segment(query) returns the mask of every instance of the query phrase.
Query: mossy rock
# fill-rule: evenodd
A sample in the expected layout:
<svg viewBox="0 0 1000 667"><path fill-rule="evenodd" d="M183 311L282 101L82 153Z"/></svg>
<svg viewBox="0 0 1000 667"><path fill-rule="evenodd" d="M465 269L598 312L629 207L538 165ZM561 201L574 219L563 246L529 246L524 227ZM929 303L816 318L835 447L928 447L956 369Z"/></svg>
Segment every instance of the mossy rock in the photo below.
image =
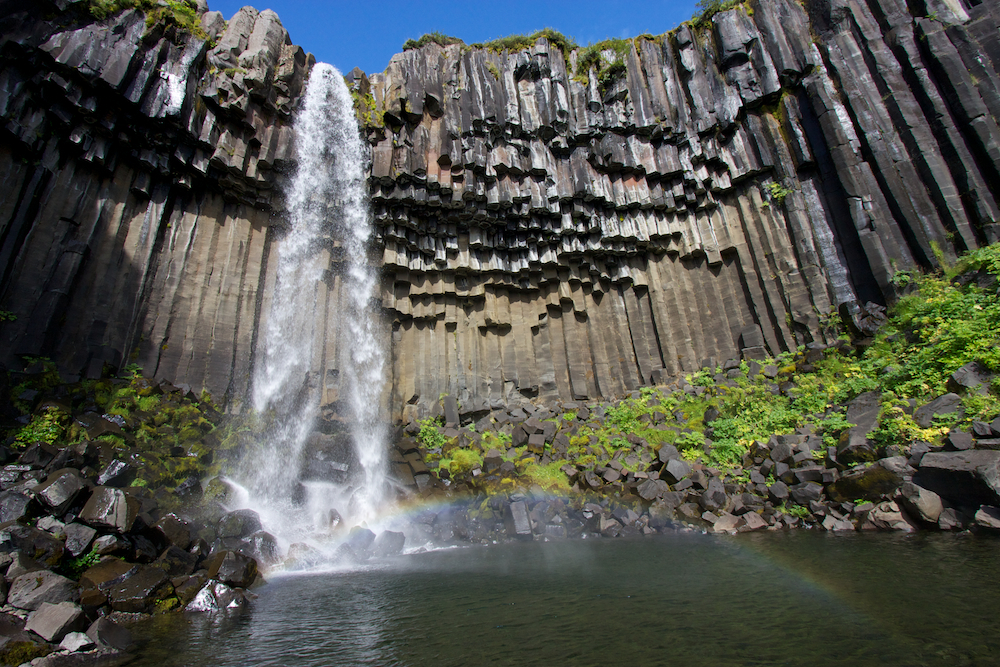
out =
<svg viewBox="0 0 1000 667"><path fill-rule="evenodd" d="M15 641L4 646L0 651L0 662L6 665L11 665L15 666L30 662L36 658L47 656L55 649L50 646L29 641Z"/></svg>
<svg viewBox="0 0 1000 667"><path fill-rule="evenodd" d="M213 500L224 504L229 498L232 490L231 486L219 478L215 477L209 481L205 488L203 498L206 500Z"/></svg>

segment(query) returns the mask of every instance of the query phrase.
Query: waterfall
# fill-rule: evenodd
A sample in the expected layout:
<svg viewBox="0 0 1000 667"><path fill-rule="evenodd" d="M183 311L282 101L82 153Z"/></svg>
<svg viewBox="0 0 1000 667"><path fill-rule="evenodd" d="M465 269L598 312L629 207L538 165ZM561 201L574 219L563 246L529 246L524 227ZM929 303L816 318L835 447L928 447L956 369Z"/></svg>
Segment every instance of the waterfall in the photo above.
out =
<svg viewBox="0 0 1000 667"><path fill-rule="evenodd" d="M368 209L366 183L367 159L354 112L352 97L339 70L319 62L312 70L303 104L294 122L297 168L287 194L288 227L278 243L275 282L261 337L253 380L253 405L260 419L267 424L260 445L244 461L239 478L248 495L242 504L260 512L266 528L291 541L320 526L307 526L317 509L315 499L303 502L299 480L301 457L318 423L323 378L314 361L326 337L319 300L321 283L332 273L340 284L339 336L340 402L346 409L356 461L351 470L351 496L336 497L345 519L355 524L374 519L384 499L386 475L384 455L385 427L378 414L383 384L384 353L373 303L378 283L378 273L367 260L373 231ZM331 256L343 258L332 263Z"/></svg>

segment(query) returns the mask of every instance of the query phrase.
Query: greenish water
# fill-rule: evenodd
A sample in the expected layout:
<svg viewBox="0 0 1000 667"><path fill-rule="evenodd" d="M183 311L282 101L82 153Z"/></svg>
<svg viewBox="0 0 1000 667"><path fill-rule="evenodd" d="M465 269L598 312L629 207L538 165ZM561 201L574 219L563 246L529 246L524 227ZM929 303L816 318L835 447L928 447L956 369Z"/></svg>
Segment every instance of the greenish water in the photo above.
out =
<svg viewBox="0 0 1000 667"><path fill-rule="evenodd" d="M288 665L317 666L340 665L460 666L475 665L697 665L714 666L798 665L905 666L932 665L1000 665L1000 540L940 534L902 535L798 533L714 537L687 535L628 540L602 540L464 548L407 556L357 571L282 577L262 588L252 610L238 617L170 616L142 628L140 658L131 665Z"/></svg>

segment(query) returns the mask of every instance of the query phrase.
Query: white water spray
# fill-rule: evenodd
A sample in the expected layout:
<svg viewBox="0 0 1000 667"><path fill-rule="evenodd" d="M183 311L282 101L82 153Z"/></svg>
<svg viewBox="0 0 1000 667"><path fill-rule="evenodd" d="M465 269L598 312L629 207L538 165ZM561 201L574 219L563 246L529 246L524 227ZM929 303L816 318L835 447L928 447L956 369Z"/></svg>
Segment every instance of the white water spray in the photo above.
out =
<svg viewBox="0 0 1000 667"><path fill-rule="evenodd" d="M312 70L303 106L295 122L295 146L298 164L288 195L288 233L278 241L276 280L254 377L253 407L269 422L265 441L257 453L245 460L240 480L249 493L242 504L260 512L266 528L287 540L298 539L319 526L306 526L317 502L312 498L292 500L298 486L301 455L317 423L322 378L315 376L313 356L317 341L323 341L322 320L317 317L319 286L331 264L327 250L336 242L342 247L340 312L341 396L347 406L358 469L352 471L353 494L349 506L337 508L353 524L374 520L386 497L385 428L378 415L383 383L384 354L372 301L376 293L378 276L367 260L372 228L367 206L365 153L354 113L352 97L339 70L320 62Z"/></svg>

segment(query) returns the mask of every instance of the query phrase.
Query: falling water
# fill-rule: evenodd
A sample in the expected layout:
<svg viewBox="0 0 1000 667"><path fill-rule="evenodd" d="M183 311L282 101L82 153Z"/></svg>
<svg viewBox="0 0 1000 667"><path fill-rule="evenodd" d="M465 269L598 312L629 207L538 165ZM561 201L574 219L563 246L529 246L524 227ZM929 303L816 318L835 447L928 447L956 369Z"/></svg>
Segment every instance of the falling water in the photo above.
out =
<svg viewBox="0 0 1000 667"><path fill-rule="evenodd" d="M330 65L317 64L311 73L303 107L295 121L295 146L298 163L288 194L288 230L278 243L276 279L254 379L254 408L269 425L259 451L244 463L241 479L249 495L244 504L260 511L266 527L280 534L307 531L309 526L291 525L309 520L292 501L297 487L301 455L317 423L322 379L314 372L313 351L324 335L322 319L317 317L319 286L327 270L336 269L341 285L340 313L341 395L350 410L351 433L360 470L352 470L354 490L350 508L339 508L352 523L372 520L383 501L385 480L384 427L379 417L384 357L372 302L377 284L377 274L367 261L372 229L368 213L365 181L366 157L353 109L352 98L340 72ZM344 252L339 269L330 264L328 249L337 242Z"/></svg>

